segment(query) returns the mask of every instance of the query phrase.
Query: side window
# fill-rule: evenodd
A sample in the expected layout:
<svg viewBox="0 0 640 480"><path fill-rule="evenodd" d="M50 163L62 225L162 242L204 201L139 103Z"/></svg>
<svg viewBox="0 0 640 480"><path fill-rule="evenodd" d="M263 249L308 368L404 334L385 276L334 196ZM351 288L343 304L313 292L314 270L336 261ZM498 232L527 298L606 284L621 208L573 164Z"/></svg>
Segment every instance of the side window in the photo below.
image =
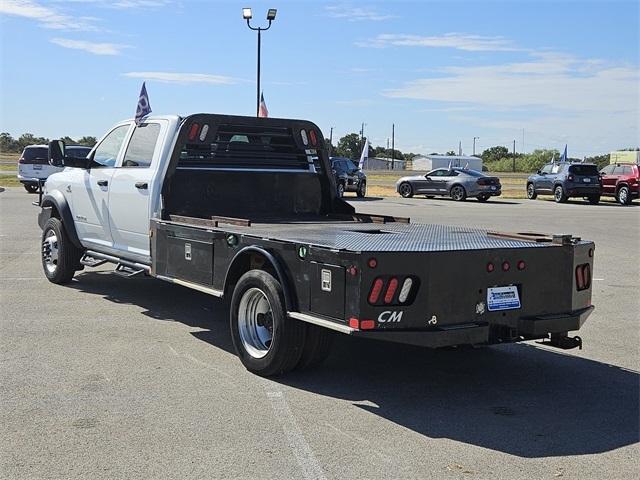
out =
<svg viewBox="0 0 640 480"><path fill-rule="evenodd" d="M551 168L551 174L553 174L558 173L561 169L561 165L553 165Z"/></svg>
<svg viewBox="0 0 640 480"><path fill-rule="evenodd" d="M613 170L614 166L612 165L606 165L601 171L602 174L607 175L611 174Z"/></svg>
<svg viewBox="0 0 640 480"><path fill-rule="evenodd" d="M547 174L551 172L552 165L548 164L549 165L545 165L541 170L541 172L546 173L548 173Z"/></svg>
<svg viewBox="0 0 640 480"><path fill-rule="evenodd" d="M620 166L616 166L613 171L613 174L616 175L622 175L624 170L624 167Z"/></svg>
<svg viewBox="0 0 640 480"><path fill-rule="evenodd" d="M633 174L633 170L631 166L625 166L623 169L623 174L626 175L631 175Z"/></svg>
<svg viewBox="0 0 640 480"><path fill-rule="evenodd" d="M93 161L105 167L113 167L115 164L121 147L129 128L129 125L123 125L116 128L109 133L98 146L94 152Z"/></svg>
<svg viewBox="0 0 640 480"><path fill-rule="evenodd" d="M126 151L123 161L122 167L150 167L160 130L160 125L156 123L149 123L136 126Z"/></svg>

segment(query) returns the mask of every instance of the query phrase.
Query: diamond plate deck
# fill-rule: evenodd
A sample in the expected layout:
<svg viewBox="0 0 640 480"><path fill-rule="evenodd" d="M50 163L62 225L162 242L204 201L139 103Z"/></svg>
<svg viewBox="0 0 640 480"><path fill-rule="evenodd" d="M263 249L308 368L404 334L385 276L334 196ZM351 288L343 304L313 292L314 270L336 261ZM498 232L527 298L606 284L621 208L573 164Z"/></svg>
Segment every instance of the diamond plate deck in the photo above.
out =
<svg viewBox="0 0 640 480"><path fill-rule="evenodd" d="M548 243L539 243L487 236L487 230L434 224L370 223L344 222L279 222L275 223L255 223L250 227L226 226L216 229L254 237L291 242L352 252L421 252L473 250L503 248L541 248L553 246Z"/></svg>

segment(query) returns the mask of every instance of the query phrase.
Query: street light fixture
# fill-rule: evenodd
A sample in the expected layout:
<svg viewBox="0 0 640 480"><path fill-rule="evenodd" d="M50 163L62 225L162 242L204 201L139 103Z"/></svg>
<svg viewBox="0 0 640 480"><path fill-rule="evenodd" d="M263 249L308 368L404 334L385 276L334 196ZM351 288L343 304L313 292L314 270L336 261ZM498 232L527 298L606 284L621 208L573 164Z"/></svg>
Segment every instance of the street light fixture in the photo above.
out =
<svg viewBox="0 0 640 480"><path fill-rule="evenodd" d="M480 138L481 137L478 137L474 136L473 139L473 156L475 156L475 152L476 140Z"/></svg>
<svg viewBox="0 0 640 480"><path fill-rule="evenodd" d="M277 9L268 9L267 15L268 25L267 27L255 27L251 26L250 21L252 18L252 13L251 8L242 8L243 18L247 22L247 26L252 30L258 32L257 57L257 84L256 107L256 115L259 116L260 106L260 96L261 92L260 83L261 57L261 32L267 30L271 27L271 23L276 19Z"/></svg>

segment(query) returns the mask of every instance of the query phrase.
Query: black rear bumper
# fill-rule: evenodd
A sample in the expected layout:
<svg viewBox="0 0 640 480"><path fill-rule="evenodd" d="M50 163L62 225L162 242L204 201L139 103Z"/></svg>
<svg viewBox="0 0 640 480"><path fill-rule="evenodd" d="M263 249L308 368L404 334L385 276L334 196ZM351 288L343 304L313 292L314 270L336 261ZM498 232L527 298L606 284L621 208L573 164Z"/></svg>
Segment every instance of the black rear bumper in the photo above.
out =
<svg viewBox="0 0 640 480"><path fill-rule="evenodd" d="M563 314L546 315L533 317L524 317L519 319L516 330L506 329L500 325L473 323L442 327L436 327L425 330L353 330L352 335L359 337L434 348L459 345L469 345L501 343L543 338L550 334L565 334L570 331L579 330L593 310L593 305L583 309ZM494 332L499 331L504 332L509 330L509 334L505 337L497 337Z"/></svg>

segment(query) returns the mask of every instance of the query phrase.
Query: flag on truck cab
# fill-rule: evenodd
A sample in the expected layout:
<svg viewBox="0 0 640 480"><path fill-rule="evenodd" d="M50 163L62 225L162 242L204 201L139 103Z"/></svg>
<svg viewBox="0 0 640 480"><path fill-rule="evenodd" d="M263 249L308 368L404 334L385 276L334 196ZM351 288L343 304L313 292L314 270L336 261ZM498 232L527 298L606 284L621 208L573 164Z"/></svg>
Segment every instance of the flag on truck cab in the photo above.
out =
<svg viewBox="0 0 640 480"><path fill-rule="evenodd" d="M361 155L358 166L361 170L362 169L364 168L365 162L368 158L369 143L367 138L365 142Z"/></svg>
<svg viewBox="0 0 640 480"><path fill-rule="evenodd" d="M265 102L263 93L261 93L261 97L259 107L259 111L258 116L261 117L265 117L265 118L269 116L269 113Z"/></svg>
<svg viewBox="0 0 640 480"><path fill-rule="evenodd" d="M567 144L565 144L565 148L563 153L560 158L560 162L566 162L567 160Z"/></svg>
<svg viewBox="0 0 640 480"><path fill-rule="evenodd" d="M138 125L142 122L144 117L150 114L152 111L146 89L145 82L143 82L142 88L140 93L136 112L135 121L136 125Z"/></svg>

